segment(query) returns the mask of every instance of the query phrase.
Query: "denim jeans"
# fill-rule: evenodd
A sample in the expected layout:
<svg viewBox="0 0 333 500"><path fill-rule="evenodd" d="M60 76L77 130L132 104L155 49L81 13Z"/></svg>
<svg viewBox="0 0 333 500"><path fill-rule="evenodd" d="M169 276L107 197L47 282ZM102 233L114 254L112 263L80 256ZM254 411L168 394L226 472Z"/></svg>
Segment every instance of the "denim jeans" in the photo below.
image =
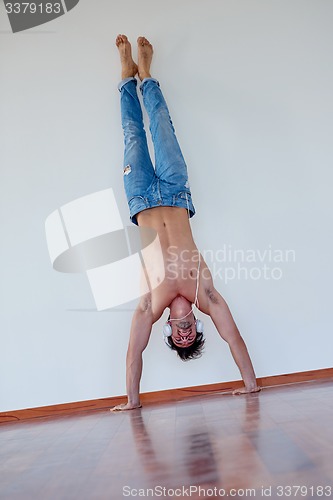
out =
<svg viewBox="0 0 333 500"><path fill-rule="evenodd" d="M118 88L121 94L121 115L124 134L124 164L123 169L124 185L129 207L131 221L137 225L136 215L147 208L162 206L182 207L187 209L190 218L196 213L192 201L186 164L177 140L167 105L160 89L159 82L152 78L145 78L140 86L143 97L143 102L150 120L150 130L154 147L155 159L155 169L152 163L149 153L140 102L137 93L137 80L133 78L128 78L120 82Z"/></svg>

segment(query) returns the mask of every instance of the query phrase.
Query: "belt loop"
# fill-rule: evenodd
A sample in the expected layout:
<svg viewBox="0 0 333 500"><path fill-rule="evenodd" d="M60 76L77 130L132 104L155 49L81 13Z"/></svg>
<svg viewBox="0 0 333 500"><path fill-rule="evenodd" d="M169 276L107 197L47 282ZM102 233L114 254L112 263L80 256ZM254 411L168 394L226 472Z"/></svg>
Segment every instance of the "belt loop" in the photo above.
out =
<svg viewBox="0 0 333 500"><path fill-rule="evenodd" d="M160 188L160 181L161 180L157 179L157 184L158 196L159 200L163 200L162 199Z"/></svg>

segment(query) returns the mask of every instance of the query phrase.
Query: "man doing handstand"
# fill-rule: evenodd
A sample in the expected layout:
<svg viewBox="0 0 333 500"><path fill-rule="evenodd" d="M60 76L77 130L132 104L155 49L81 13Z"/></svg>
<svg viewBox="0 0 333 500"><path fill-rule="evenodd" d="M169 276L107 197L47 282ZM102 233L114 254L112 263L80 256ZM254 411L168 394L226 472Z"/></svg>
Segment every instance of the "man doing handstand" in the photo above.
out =
<svg viewBox="0 0 333 500"><path fill-rule="evenodd" d="M158 251L162 253L162 270L153 254L146 264L145 272L151 282L159 285L150 288L141 298L132 319L126 362L127 403L115 406L112 410L129 410L140 407L139 389L142 370L142 354L148 343L153 325L161 316L166 308L170 308L170 316L164 328L165 339L168 346L176 351L182 360L192 359L199 356L204 344L202 322L195 319L192 309L192 303L202 312L210 316L222 339L227 342L246 386L233 393L242 394L259 391L253 367L245 344L224 299L215 289L211 274L193 239L189 219L195 212L192 201L186 165L178 143L168 109L157 80L151 77L150 68L154 49L146 38L138 37L138 65L133 61L130 43L125 35L119 35L116 39L122 66L122 79L118 87L121 94L121 113L125 144L124 159L124 184L132 222L143 228L150 228L157 232L159 243ZM142 93L144 105L148 114L155 155L155 169L149 154L140 103L137 93L136 74L141 81L140 89Z"/></svg>

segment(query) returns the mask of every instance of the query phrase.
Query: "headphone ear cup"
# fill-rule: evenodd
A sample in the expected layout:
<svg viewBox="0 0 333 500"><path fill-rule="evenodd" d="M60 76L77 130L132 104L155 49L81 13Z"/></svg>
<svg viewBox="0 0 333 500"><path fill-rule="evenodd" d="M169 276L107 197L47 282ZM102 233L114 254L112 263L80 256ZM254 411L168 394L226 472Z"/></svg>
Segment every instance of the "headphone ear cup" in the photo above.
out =
<svg viewBox="0 0 333 500"><path fill-rule="evenodd" d="M166 323L163 327L163 333L164 337L170 337L172 334L172 329L170 324L168 323Z"/></svg>
<svg viewBox="0 0 333 500"><path fill-rule="evenodd" d="M196 320L196 332L199 333L203 333L204 329L204 324L201 320L197 319L199 320Z"/></svg>

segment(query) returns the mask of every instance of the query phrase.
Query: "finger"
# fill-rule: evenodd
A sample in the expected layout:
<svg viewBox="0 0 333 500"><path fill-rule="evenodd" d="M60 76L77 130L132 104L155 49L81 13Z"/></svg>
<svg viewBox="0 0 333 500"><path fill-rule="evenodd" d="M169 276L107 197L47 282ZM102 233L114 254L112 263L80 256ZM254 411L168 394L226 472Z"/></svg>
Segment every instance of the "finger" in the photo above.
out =
<svg viewBox="0 0 333 500"><path fill-rule="evenodd" d="M112 412L122 411L123 410L123 406L121 405L117 405L119 406L116 406L110 409L111 413Z"/></svg>

